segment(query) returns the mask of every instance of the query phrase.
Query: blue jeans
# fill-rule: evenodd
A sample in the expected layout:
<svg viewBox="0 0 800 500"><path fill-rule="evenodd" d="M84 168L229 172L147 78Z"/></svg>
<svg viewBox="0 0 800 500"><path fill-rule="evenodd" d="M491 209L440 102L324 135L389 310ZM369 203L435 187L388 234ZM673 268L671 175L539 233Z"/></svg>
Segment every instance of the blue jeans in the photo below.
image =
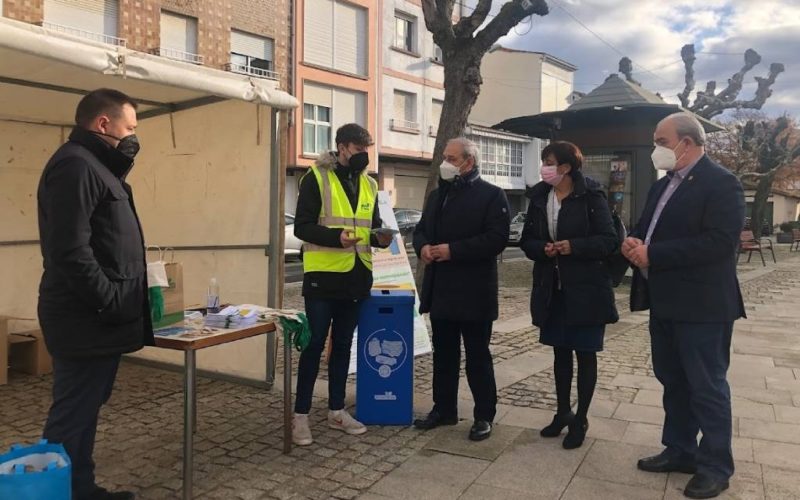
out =
<svg viewBox="0 0 800 500"><path fill-rule="evenodd" d="M651 318L650 325L654 373L664 387L663 404L665 412L662 441L669 451L695 457L698 471L717 479L726 480L733 475L731 395L726 375L730 362L730 351L733 323L689 323L666 321ZM700 430L703 436L698 447L697 438Z"/></svg>
<svg viewBox="0 0 800 500"><path fill-rule="evenodd" d="M343 410L353 334L358 322L361 301L348 300L305 298L305 306L311 332L311 342L300 355L296 390L295 413L306 414L310 411L315 382L318 375L320 361L329 329L331 329L331 352L328 365L329 383L328 381L329 410Z"/></svg>

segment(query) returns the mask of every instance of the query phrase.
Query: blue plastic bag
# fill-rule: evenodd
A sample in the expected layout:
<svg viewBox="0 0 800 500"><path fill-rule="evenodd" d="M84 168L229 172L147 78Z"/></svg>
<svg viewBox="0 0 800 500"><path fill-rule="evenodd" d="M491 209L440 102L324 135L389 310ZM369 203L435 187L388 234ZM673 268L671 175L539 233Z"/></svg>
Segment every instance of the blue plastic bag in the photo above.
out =
<svg viewBox="0 0 800 500"><path fill-rule="evenodd" d="M0 455L0 499L29 500L71 500L71 462L63 446L59 444L48 444L47 440L42 439L36 444L31 446L13 445L8 453Z"/></svg>

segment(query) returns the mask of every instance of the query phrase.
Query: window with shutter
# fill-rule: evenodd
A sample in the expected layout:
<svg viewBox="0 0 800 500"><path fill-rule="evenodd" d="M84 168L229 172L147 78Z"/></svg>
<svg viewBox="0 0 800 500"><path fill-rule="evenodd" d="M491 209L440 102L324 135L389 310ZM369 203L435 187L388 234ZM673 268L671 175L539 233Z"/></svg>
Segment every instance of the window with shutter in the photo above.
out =
<svg viewBox="0 0 800 500"><path fill-rule="evenodd" d="M162 11L160 21L160 44L159 55L173 59L198 64L202 64L202 56L197 55L197 19L165 11Z"/></svg>
<svg viewBox="0 0 800 500"><path fill-rule="evenodd" d="M367 9L338 0L306 0L304 15L304 62L314 65L356 75L366 76L368 72L368 28Z"/></svg>
<svg viewBox="0 0 800 500"><path fill-rule="evenodd" d="M417 123L416 104L416 95L412 93L396 90L394 92L394 117L392 121L393 128L398 129L413 130L415 131L419 129L419 124Z"/></svg>
<svg viewBox="0 0 800 500"><path fill-rule="evenodd" d="M96 41L118 45L125 45L124 40L117 38L119 10L118 0L44 0L44 27L78 36Z"/></svg>
<svg viewBox="0 0 800 500"><path fill-rule="evenodd" d="M255 76L273 79L277 79L278 75L274 71L274 43L271 39L234 30L231 30L231 59L229 67L231 71L249 74Z"/></svg>
<svg viewBox="0 0 800 500"><path fill-rule="evenodd" d="M395 34L394 47L395 47L408 52L414 52L416 48L415 44L416 30L416 18L412 16L399 12L395 12Z"/></svg>
<svg viewBox="0 0 800 500"><path fill-rule="evenodd" d="M333 67L334 40L333 16L334 0L306 0L304 14L304 62L328 68Z"/></svg>

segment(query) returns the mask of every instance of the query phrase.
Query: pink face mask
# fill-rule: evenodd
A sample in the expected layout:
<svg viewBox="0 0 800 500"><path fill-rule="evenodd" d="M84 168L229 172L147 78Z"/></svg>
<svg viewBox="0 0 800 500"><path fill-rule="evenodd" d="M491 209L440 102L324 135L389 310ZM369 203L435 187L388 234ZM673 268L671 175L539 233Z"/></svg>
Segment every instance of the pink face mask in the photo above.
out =
<svg viewBox="0 0 800 500"><path fill-rule="evenodd" d="M557 166L541 165L541 176L544 182L550 185L555 186L559 184L563 178L565 174L558 174Z"/></svg>

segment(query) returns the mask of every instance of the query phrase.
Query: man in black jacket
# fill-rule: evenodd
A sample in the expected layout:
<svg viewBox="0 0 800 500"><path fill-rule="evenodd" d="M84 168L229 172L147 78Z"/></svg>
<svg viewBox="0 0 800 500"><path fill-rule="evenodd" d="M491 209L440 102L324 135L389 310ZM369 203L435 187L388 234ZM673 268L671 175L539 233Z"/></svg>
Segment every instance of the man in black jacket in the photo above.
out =
<svg viewBox="0 0 800 500"><path fill-rule="evenodd" d="M111 493L95 484L93 454L99 409L110 397L121 355L154 343L147 294L144 242L130 187L125 181L139 147L136 137L136 102L116 90L100 89L87 94L76 109L76 125L67 142L59 148L46 165L38 189L38 218L44 270L40 286L38 313L44 337L54 365L53 400L44 431L44 439L64 445L72 463L73 499L80 500L133 499L131 492Z"/></svg>
<svg viewBox="0 0 800 500"><path fill-rule="evenodd" d="M650 310L650 329L654 373L664 387L663 401L665 417L662 439L665 450L659 455L640 460L637 467L646 471L695 473L683 492L690 498L712 498L724 491L735 469L731 449L732 423L730 390L726 379L734 320L744 317L744 308L736 272L736 252L744 220L745 206L742 187L735 175L709 159L704 150L705 132L697 119L688 113L676 113L659 122L654 135L655 149L652 156L655 167L667 171L667 175L652 186L640 221L623 245L622 252L635 266L631 298L631 310ZM697 438L700 430L703 435L698 447Z"/></svg>
<svg viewBox="0 0 800 500"><path fill-rule="evenodd" d="M426 264L421 295L421 313L429 313L433 331L434 367L433 390L434 407L427 417L415 421L415 428L430 429L442 425L453 425L458 422L457 401L460 365L461 337L464 341L467 378L475 401L474 422L468 438L476 441L488 438L491 433L497 400L492 358L489 348L493 322L498 316L498 282L496 258L506 247L510 228L509 208L505 193L499 188L481 179L478 170L479 151L474 143L464 138L450 140L444 152L444 161L440 168L439 188L431 193L426 203L422 217L414 232L414 245L417 255Z"/></svg>
<svg viewBox="0 0 800 500"><path fill-rule="evenodd" d="M310 445L313 441L308 419L321 356L329 330L331 330L331 352L329 362L329 411L327 420L329 427L354 435L366 433L366 427L351 416L343 407L353 336L358 320L361 302L368 297L373 284L370 247L387 248L393 237L387 234L369 234L368 228L356 224L358 214L366 214L365 225L374 229L382 226L377 199L377 183L367 175L366 168L369 163L368 148L373 142L369 131L356 124L346 124L338 129L335 140L338 151L324 153L301 181L295 216L295 235L305 243L303 293L312 338L299 359L293 431L293 443L302 446ZM355 230L361 230L369 238L359 238ZM342 213L329 213L338 210L349 213L346 219Z"/></svg>

